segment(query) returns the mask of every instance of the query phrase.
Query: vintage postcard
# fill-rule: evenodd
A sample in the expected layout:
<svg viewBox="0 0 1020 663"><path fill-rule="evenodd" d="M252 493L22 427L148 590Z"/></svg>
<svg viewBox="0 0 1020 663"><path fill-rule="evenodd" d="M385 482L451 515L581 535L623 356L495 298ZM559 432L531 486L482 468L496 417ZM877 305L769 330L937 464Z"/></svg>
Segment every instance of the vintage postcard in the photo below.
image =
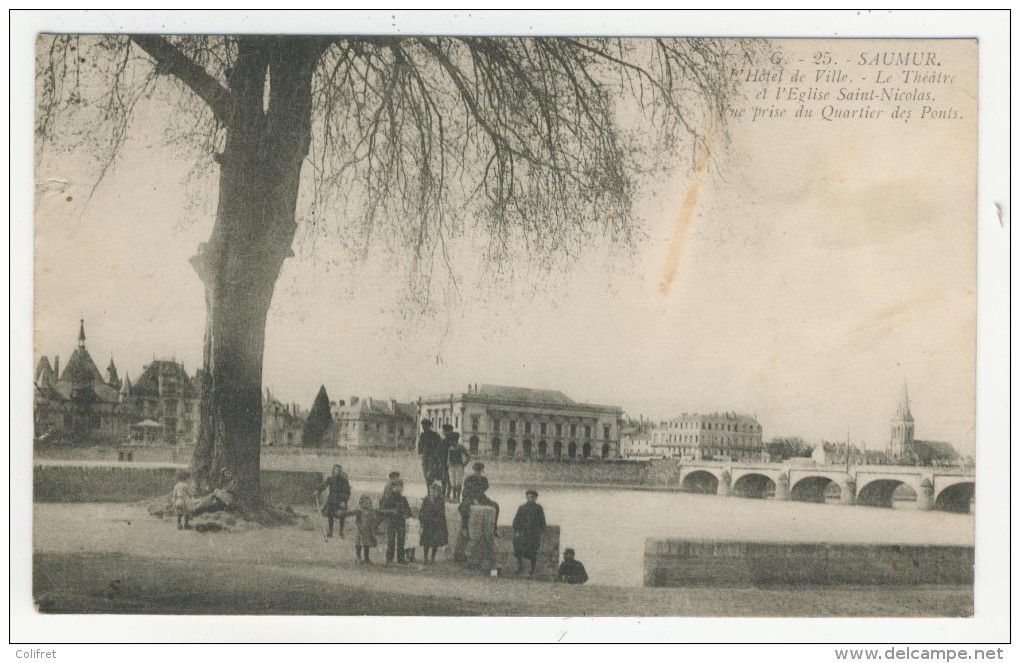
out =
<svg viewBox="0 0 1020 663"><path fill-rule="evenodd" d="M996 451L977 435L979 40L972 38L789 38L761 36L588 36L343 30L323 32L40 30L34 37L34 125L31 596L38 615L485 616L538 617L975 617L975 518L996 504L978 488L977 458Z"/></svg>

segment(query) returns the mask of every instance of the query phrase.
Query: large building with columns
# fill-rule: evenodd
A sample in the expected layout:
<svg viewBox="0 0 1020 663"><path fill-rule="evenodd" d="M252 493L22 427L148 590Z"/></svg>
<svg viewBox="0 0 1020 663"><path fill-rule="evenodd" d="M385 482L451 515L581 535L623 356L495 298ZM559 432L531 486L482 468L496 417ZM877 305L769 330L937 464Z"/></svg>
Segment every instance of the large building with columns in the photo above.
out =
<svg viewBox="0 0 1020 663"><path fill-rule="evenodd" d="M436 395L418 400L418 419L431 419L438 431L445 424L451 424L461 435L461 439L473 455L485 457L508 457L538 459L559 459L618 458L620 454L620 420L623 412L620 407L576 402L559 391L482 384L469 386L466 392Z"/></svg>

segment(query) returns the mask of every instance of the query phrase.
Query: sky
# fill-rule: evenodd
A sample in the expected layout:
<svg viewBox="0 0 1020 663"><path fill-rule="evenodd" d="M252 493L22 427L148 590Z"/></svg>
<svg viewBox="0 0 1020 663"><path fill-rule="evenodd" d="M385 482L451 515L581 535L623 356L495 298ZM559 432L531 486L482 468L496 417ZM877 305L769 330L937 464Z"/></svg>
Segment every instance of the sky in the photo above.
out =
<svg viewBox="0 0 1020 663"><path fill-rule="evenodd" d="M264 385L280 398L308 408L322 383L333 399L357 395L406 400L486 382L560 390L576 400L621 406L629 416L658 419L686 412L733 411L756 415L767 437L797 435L810 441L851 439L872 449L884 448L903 385L908 384L918 438L950 441L966 454L974 451L976 202L975 86L973 50L942 46L963 81L940 92L942 102L965 110L961 122L735 121L728 143L717 143L705 170L696 169L689 146L677 146L682 166L668 177L642 180L635 211L642 236L632 252L596 243L584 247L579 260L547 275L519 261L512 282L487 280L473 237L453 244L459 292L427 315L406 312L402 258L377 247L361 260L336 242L299 233L299 241L278 282L267 328ZM216 175L192 178L184 155L161 144L156 104L139 109L138 124L115 167L93 192L95 161L82 151L45 159L37 165L35 217L35 355L69 357L84 316L90 352L102 369L114 358L121 375L136 377L152 358L176 358L191 372L199 367L205 314L202 287L187 261L211 230L215 209ZM838 47L855 54L861 46L847 41Z"/></svg>

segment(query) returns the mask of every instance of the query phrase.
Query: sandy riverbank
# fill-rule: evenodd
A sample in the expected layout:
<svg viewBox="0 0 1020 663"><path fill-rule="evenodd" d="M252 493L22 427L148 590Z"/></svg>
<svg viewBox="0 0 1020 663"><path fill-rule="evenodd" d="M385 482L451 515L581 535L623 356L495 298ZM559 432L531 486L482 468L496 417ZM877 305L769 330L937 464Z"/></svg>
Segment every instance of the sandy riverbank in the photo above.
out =
<svg viewBox="0 0 1020 663"><path fill-rule="evenodd" d="M40 611L51 613L430 615L639 616L955 616L972 615L973 591L968 587L727 588L658 589L591 584L580 587L506 578L492 579L448 562L430 568L414 565L404 567L356 565L352 541L335 539L325 544L317 528L237 529L228 533L179 532L172 523L152 518L138 505L110 504L35 504L33 591ZM382 561L382 549L376 548L374 559Z"/></svg>

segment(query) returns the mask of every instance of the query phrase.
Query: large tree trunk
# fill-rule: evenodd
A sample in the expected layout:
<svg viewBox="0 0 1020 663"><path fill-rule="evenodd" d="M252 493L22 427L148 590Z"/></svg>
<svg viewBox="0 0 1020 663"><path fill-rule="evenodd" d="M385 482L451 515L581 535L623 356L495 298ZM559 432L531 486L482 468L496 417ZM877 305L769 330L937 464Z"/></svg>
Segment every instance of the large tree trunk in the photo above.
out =
<svg viewBox="0 0 1020 663"><path fill-rule="evenodd" d="M217 215L212 236L191 261L205 286L207 310L199 438L192 464L200 486L213 488L231 486L238 508L251 511L261 506L260 471L262 369L267 316L275 284L284 260L290 255L295 229L295 213L302 162L307 154L310 137L311 75L321 51L311 39L248 37L240 40L237 60L229 79L233 108L226 126L225 148L220 157L220 183Z"/></svg>

